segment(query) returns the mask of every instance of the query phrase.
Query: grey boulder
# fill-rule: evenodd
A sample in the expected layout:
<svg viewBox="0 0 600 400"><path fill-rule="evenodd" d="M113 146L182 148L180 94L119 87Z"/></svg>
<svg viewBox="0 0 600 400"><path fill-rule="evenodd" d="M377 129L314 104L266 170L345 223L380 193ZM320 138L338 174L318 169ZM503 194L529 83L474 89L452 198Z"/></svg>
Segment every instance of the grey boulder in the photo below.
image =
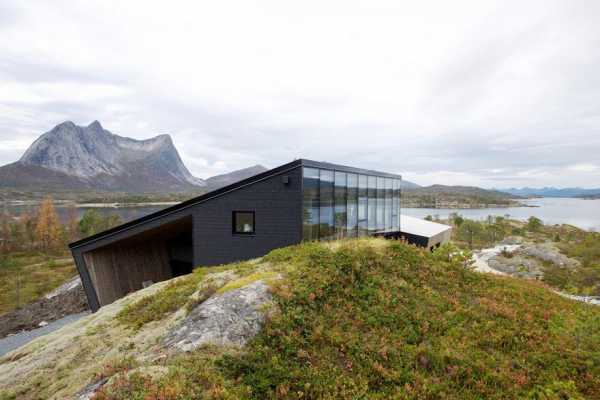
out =
<svg viewBox="0 0 600 400"><path fill-rule="evenodd" d="M268 291L268 287L263 281L256 281L245 286L222 293L213 296L197 306L163 338L163 344L168 348L180 351L191 351L203 345L208 344L223 346L243 346L259 332L265 319L265 306L272 301L272 296Z"/></svg>

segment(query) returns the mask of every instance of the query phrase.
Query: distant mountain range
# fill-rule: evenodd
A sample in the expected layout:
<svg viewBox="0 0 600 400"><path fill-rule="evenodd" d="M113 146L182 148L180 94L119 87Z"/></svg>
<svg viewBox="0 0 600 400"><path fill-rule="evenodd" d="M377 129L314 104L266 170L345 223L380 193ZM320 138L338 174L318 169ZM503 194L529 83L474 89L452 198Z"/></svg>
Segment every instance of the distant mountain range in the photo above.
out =
<svg viewBox="0 0 600 400"><path fill-rule="evenodd" d="M503 189L497 189L500 191L511 194L524 197L596 197L600 197L600 188L595 189L573 188L556 188L552 187L534 188L525 187L519 189L515 188Z"/></svg>
<svg viewBox="0 0 600 400"><path fill-rule="evenodd" d="M259 165L204 180L193 176L183 163L169 135L161 135L145 140L137 140L116 135L103 128L99 122L95 121L87 126L78 126L68 120L40 136L27 150L19 161L0 167L0 188L10 188L44 190L50 192L54 190L86 190L135 193L172 192L190 192L205 191L224 186L263 171L265 167Z"/></svg>

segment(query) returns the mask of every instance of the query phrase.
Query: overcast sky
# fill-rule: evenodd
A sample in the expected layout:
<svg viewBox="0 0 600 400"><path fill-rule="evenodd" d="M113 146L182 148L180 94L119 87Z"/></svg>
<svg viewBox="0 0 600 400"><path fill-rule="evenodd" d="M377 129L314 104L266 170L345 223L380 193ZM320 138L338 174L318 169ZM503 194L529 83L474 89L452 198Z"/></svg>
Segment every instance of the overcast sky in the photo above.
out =
<svg viewBox="0 0 600 400"><path fill-rule="evenodd" d="M65 119L86 125L97 119L112 133L141 139L169 132L190 172L202 178L259 163L271 168L300 157L400 173L418 183L466 184L486 187L533 186L571 186L600 187L600 1L397 1L217 1L177 2L0 0L0 164L16 161L34 139Z"/></svg>

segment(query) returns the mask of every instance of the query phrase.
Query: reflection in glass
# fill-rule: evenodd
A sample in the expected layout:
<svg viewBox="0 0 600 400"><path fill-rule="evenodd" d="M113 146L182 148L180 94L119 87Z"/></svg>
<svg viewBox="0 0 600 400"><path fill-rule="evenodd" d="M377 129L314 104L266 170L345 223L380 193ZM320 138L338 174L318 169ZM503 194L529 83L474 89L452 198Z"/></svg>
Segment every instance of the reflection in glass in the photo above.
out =
<svg viewBox="0 0 600 400"><path fill-rule="evenodd" d="M340 239L346 237L347 211L347 200L346 196L347 188L347 173L335 171L335 238Z"/></svg>
<svg viewBox="0 0 600 400"><path fill-rule="evenodd" d="M385 197L385 186L383 177L376 177L377 192L376 190L377 196L377 209L376 216L377 214L376 231L383 231L385 228L385 221L384 217L385 213L385 207L384 203Z"/></svg>
<svg viewBox="0 0 600 400"><path fill-rule="evenodd" d="M385 178L385 229L389 232L392 228L392 212L393 204L392 200L393 196L393 180L390 178Z"/></svg>
<svg viewBox="0 0 600 400"><path fill-rule="evenodd" d="M367 221L368 200L367 181L367 175L359 175L358 182L358 236L366 236L368 228Z"/></svg>
<svg viewBox="0 0 600 400"><path fill-rule="evenodd" d="M319 170L312 168L303 168L303 213L302 217L303 223L303 240L307 241L314 240L318 240L319 236Z"/></svg>
<svg viewBox="0 0 600 400"><path fill-rule="evenodd" d="M399 221L398 217L399 209L399 180L393 178L393 188L392 211L392 228L395 232L399 230Z"/></svg>
<svg viewBox="0 0 600 400"><path fill-rule="evenodd" d="M329 239L334 237L334 217L333 213L334 197L334 178L333 171L325 170L320 170L319 181L319 194L320 198L319 205L319 239Z"/></svg>
<svg viewBox="0 0 600 400"><path fill-rule="evenodd" d="M377 228L377 184L376 177L372 176L368 176L368 229L369 233L375 232Z"/></svg>
<svg viewBox="0 0 600 400"><path fill-rule="evenodd" d="M380 231L400 230L400 198L401 192L399 179L362 175L344 172L304 167L303 171L302 232L303 240L314 240L364 236Z"/></svg>
<svg viewBox="0 0 600 400"><path fill-rule="evenodd" d="M348 174L347 177L347 237L357 237L358 217L358 175L354 174Z"/></svg>

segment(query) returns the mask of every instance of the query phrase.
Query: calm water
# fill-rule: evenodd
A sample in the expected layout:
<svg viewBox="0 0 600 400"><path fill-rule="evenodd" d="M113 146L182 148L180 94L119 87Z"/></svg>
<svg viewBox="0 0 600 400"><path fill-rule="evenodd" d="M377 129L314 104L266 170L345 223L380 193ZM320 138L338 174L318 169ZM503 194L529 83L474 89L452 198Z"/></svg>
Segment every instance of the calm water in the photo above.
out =
<svg viewBox="0 0 600 400"><path fill-rule="evenodd" d="M535 207L487 208L481 209L441 209L419 208L402 208L402 213L408 215L422 218L428 215L437 216L441 218L445 218L450 214L455 212L469 219L481 220L486 219L489 215L500 216L508 215L514 219L525 220L531 216L534 216L540 219L546 224L570 224L583 229L600 231L600 200L588 200L568 198L541 198L522 201Z"/></svg>
<svg viewBox="0 0 600 400"><path fill-rule="evenodd" d="M76 207L77 217L79 218L89 209L93 209L103 215L109 215L118 214L123 223L138 218L167 207L169 205L153 206L143 206L121 207ZM0 205L0 210L11 215L18 216L25 212L31 212L37 208L37 206L7 205ZM68 220L69 208L61 205L55 205L59 217L62 222L66 222Z"/></svg>
<svg viewBox="0 0 600 400"><path fill-rule="evenodd" d="M587 200L567 198L541 198L537 199L525 200L524 202L535 207L496 208L474 209L441 209L419 208L402 208L402 213L408 215L422 218L429 215L445 218L451 213L456 212L469 219L486 219L489 215L500 216L508 215L515 219L525 220L531 216L535 216L541 219L545 224L559 224L564 223L573 225L584 229L600 231L600 200ZM168 206L136 206L134 207L106 208L95 208L100 214L118 214L124 222L144 216ZM0 205L4 210L14 215L18 215L30 207L24 206ZM68 208L58 206L57 210L61 219L66 221ZM80 217L88 208L76 208Z"/></svg>

